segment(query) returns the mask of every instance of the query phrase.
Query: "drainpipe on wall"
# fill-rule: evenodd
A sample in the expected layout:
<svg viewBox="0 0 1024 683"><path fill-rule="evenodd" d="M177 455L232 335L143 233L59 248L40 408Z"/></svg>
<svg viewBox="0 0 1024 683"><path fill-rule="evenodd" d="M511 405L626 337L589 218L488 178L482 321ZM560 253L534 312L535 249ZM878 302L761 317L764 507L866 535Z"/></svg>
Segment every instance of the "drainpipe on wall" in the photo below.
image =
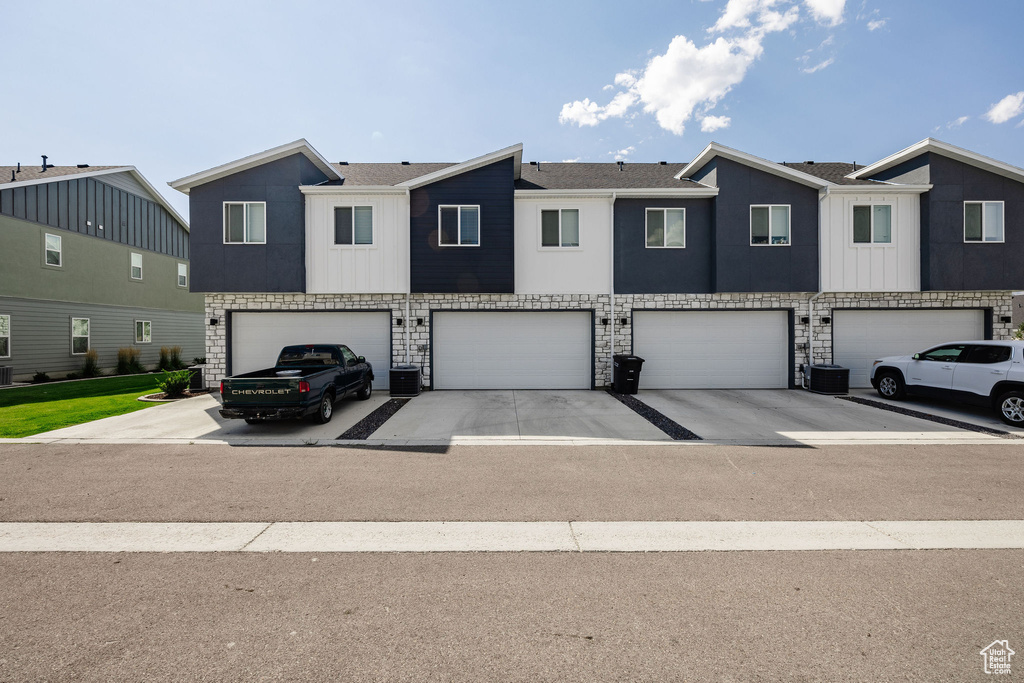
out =
<svg viewBox="0 0 1024 683"><path fill-rule="evenodd" d="M614 206L616 199L616 194L614 191L611 196L610 211L610 307L610 343L609 366L609 383L611 383L614 371L615 339L615 324L616 320L615 316L614 253Z"/></svg>
<svg viewBox="0 0 1024 683"><path fill-rule="evenodd" d="M809 298L808 307L808 339L807 362L802 380L802 384L803 388L807 389L807 380L809 367L813 362L814 330L815 319L814 314L814 303L823 293L823 283L821 282L822 266L822 228L823 224L822 213L822 204L830 195L829 189L826 185L824 193L819 200L819 237L818 241L819 259L818 270L819 268L819 290Z"/></svg>
<svg viewBox="0 0 1024 683"><path fill-rule="evenodd" d="M411 325L410 314L411 276L411 268L406 268L407 282L407 291L405 297L405 320L404 331L405 353L405 365L410 364L410 345L411 339L409 330ZM409 214L407 222L411 229L411 200L410 189L406 187L405 192L407 200L407 210Z"/></svg>

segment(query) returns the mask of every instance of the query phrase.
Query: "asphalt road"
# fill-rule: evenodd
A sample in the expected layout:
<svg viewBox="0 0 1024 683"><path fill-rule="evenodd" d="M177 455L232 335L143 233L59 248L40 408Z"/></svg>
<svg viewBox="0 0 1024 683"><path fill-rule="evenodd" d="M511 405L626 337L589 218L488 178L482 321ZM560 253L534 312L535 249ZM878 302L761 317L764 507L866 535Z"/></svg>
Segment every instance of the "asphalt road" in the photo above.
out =
<svg viewBox="0 0 1024 683"><path fill-rule="evenodd" d="M986 680L979 651L998 638L1019 652L1024 641L1024 550L787 552L310 554L0 553L0 681L45 680L571 680L736 680ZM642 447L458 447L412 451L340 448L247 448L184 446L0 445L0 521L741 520L1024 519L1024 442L994 446L835 446L819 448L754 448L697 445Z"/></svg>

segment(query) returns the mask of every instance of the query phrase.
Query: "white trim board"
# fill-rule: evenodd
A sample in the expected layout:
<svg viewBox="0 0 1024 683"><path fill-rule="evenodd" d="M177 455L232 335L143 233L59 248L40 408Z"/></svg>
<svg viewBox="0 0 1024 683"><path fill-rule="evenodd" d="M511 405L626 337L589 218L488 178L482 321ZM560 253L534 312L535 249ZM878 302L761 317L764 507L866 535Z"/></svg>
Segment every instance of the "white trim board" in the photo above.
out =
<svg viewBox="0 0 1024 683"><path fill-rule="evenodd" d="M434 172L396 184L395 187L402 188L414 189L485 166L508 157L514 157L514 178L519 179L521 171L522 142L511 146Z"/></svg>
<svg viewBox="0 0 1024 683"><path fill-rule="evenodd" d="M673 177L677 179L689 178L690 174L699 170L716 157L720 156L771 174L791 180L798 183L818 189L835 186L835 184L825 180L782 165L714 142L710 142L698 156Z"/></svg>
<svg viewBox="0 0 1024 683"><path fill-rule="evenodd" d="M847 177L853 179L861 179L893 167L903 162L925 153L934 152L1017 181L1024 182L1024 169L1003 162L933 138L927 138L881 160L851 173Z"/></svg>
<svg viewBox="0 0 1024 683"><path fill-rule="evenodd" d="M187 195L191 188L203 184L298 153L302 153L328 177L333 180L344 180L337 170L303 138L295 141L212 168L169 182L169 186Z"/></svg>

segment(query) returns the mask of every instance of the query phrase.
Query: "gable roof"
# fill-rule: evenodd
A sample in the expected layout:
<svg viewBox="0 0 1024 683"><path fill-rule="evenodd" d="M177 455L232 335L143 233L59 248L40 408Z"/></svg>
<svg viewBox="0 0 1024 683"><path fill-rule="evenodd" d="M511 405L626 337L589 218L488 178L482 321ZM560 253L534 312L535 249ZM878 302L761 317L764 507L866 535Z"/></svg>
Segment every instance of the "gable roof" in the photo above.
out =
<svg viewBox="0 0 1024 683"><path fill-rule="evenodd" d="M188 194L191 188L200 185L252 168L299 153L305 156L330 179L335 180L343 179L336 167L329 162L321 155L303 138L290 143L286 144L221 165L168 183L173 188Z"/></svg>
<svg viewBox="0 0 1024 683"><path fill-rule="evenodd" d="M857 168L856 164L844 162L783 162L782 165L788 168L808 174L837 185L862 186L879 186L884 187L887 183L866 179L855 179L847 176Z"/></svg>
<svg viewBox="0 0 1024 683"><path fill-rule="evenodd" d="M42 184L75 178L95 177L100 179L104 176L125 173L130 175L179 223L188 231L189 224L140 172L133 166L48 166L46 171L42 171L41 166L22 167L19 174L14 166L0 166L0 190ZM9 181L13 170L17 180L13 182Z"/></svg>
<svg viewBox="0 0 1024 683"><path fill-rule="evenodd" d="M509 157L513 157L514 167L514 179L519 179L521 171L522 143L518 143L509 147L460 163L449 166L396 184L397 187L414 189L488 165Z"/></svg>
<svg viewBox="0 0 1024 683"><path fill-rule="evenodd" d="M805 172L728 147L715 142L710 142L695 159L688 164L677 174L677 178L687 178L693 173L699 170L716 157L720 156L757 169L813 188L820 189L835 184Z"/></svg>
<svg viewBox="0 0 1024 683"><path fill-rule="evenodd" d="M566 163L531 162L522 167L521 178L514 183L516 190L651 189L691 189L708 187L690 180L677 178L679 171L684 167L684 163L640 163L626 162L620 167L617 162L593 163L570 162Z"/></svg>
<svg viewBox="0 0 1024 683"><path fill-rule="evenodd" d="M456 162L443 162L409 163L344 163L334 164L339 173L343 176L343 180L324 183L318 187L355 186L393 186L437 171L455 166Z"/></svg>
<svg viewBox="0 0 1024 683"><path fill-rule="evenodd" d="M879 161L850 173L847 177L853 179L865 178L893 167L927 152L934 152L982 169L1019 181L1024 182L1024 169L985 156L932 138L927 138Z"/></svg>

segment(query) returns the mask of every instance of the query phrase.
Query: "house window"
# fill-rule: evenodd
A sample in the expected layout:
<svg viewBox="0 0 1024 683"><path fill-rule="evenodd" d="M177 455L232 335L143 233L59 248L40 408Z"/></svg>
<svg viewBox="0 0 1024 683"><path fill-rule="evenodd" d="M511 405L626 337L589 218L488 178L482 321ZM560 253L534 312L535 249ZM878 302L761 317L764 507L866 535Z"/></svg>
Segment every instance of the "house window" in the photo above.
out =
<svg viewBox="0 0 1024 683"><path fill-rule="evenodd" d="M188 286L187 275L188 277L188 268L187 264L183 263L177 263L177 285L184 288Z"/></svg>
<svg viewBox="0 0 1024 683"><path fill-rule="evenodd" d="M87 353L90 347L90 320L87 318L71 318L71 349L73 355L79 355Z"/></svg>
<svg viewBox="0 0 1024 683"><path fill-rule="evenodd" d="M646 248L685 248L685 209L678 209L647 208L646 213Z"/></svg>
<svg viewBox="0 0 1024 683"><path fill-rule="evenodd" d="M130 255L130 278L136 280L143 280L142 258L142 254L133 252Z"/></svg>
<svg viewBox="0 0 1024 683"><path fill-rule="evenodd" d="M137 320L135 322L135 340L137 344L147 343L151 343L151 321Z"/></svg>
<svg viewBox="0 0 1024 683"><path fill-rule="evenodd" d="M891 205L854 205L853 210L853 243L858 244L892 244Z"/></svg>
<svg viewBox="0 0 1024 683"><path fill-rule="evenodd" d="M580 236L579 213L578 209L541 210L541 246L546 248L575 247L580 247Z"/></svg>
<svg viewBox="0 0 1024 683"><path fill-rule="evenodd" d="M341 206L334 209L334 218L335 222L334 229L335 234L334 243L338 245L373 245L373 211L371 206Z"/></svg>
<svg viewBox="0 0 1024 683"><path fill-rule="evenodd" d="M790 242L790 205L751 205L751 245L789 246Z"/></svg>
<svg viewBox="0 0 1024 683"><path fill-rule="evenodd" d="M0 358L9 358L11 354L10 335L10 315L0 315Z"/></svg>
<svg viewBox="0 0 1024 683"><path fill-rule="evenodd" d="M480 206L439 206L439 246L480 246Z"/></svg>
<svg viewBox="0 0 1024 683"><path fill-rule="evenodd" d="M47 265L58 267L62 267L62 236L51 234L45 234L45 250L44 258Z"/></svg>
<svg viewBox="0 0 1024 683"><path fill-rule="evenodd" d="M964 242L1004 242L1004 205L1002 201L972 202L964 202Z"/></svg>
<svg viewBox="0 0 1024 683"><path fill-rule="evenodd" d="M229 244L266 244L265 224L266 202L224 202L224 243Z"/></svg>

